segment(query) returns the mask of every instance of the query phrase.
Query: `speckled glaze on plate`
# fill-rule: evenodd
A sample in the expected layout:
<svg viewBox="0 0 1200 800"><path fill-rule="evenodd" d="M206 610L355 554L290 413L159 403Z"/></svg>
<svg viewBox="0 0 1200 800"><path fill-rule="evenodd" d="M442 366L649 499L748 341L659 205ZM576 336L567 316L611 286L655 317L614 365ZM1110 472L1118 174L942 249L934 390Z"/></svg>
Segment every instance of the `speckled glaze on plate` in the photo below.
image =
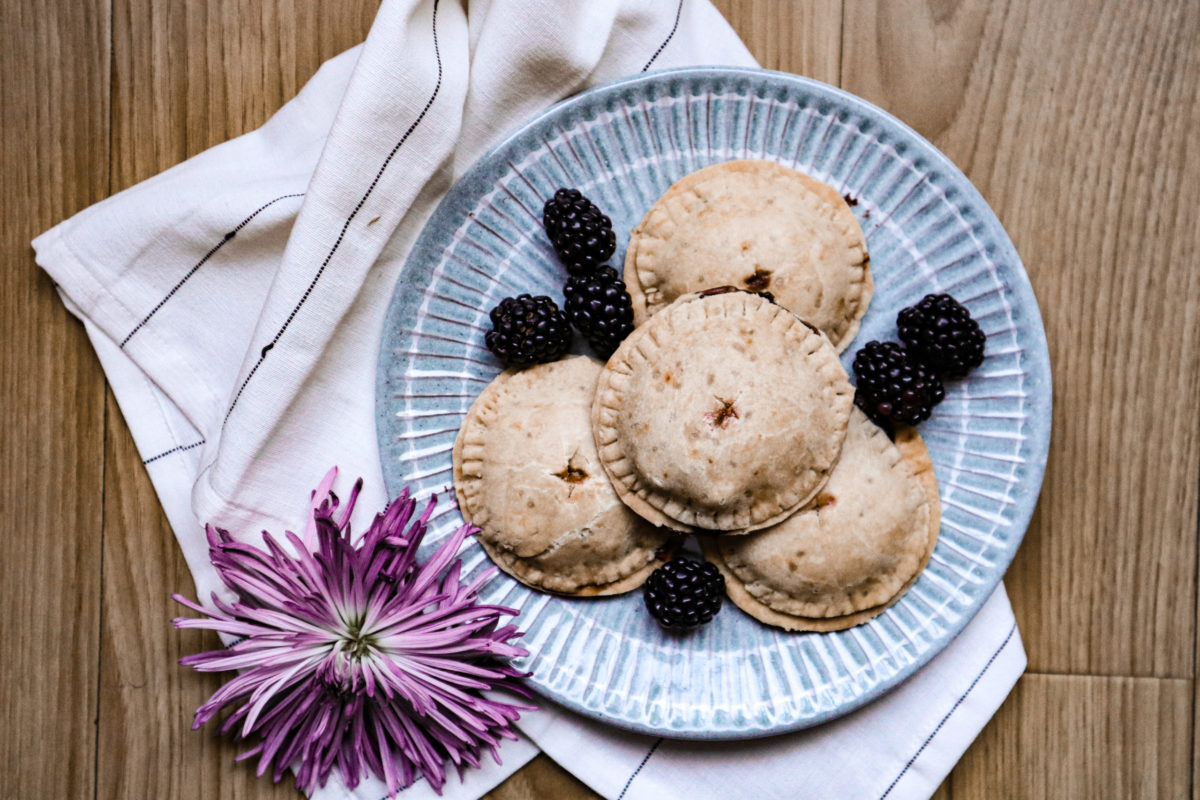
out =
<svg viewBox="0 0 1200 800"><path fill-rule="evenodd" d="M560 186L577 186L612 217L619 243L611 263L620 270L629 231L670 183L702 166L736 158L775 160L826 181L850 199L868 241L875 281L875 296L844 364L866 340L896 338L895 314L929 292L950 292L970 309L988 336L985 362L968 380L948 383L946 399L921 429L935 464L944 511L940 538L926 572L898 603L866 625L831 634L792 634L765 627L728 602L712 624L689 636L665 635L646 613L640 592L603 600L574 600L536 593L500 573L485 587L484 600L518 608L530 656L521 663L536 690L577 712L625 728L678 738L731 739L775 734L828 721L879 696L919 669L959 633L996 587L1021 541L1039 491L1050 434L1051 384L1045 337L1037 305L1017 254L989 206L956 167L909 127L863 100L813 80L768 71L706 68L654 73L587 91L534 119L478 162L451 190L426 225L400 277L387 316L378 363L377 422L383 471L390 495L409 484L421 498L437 491L441 499L426 546L433 546L462 522L451 492L451 445L474 396L502 369L482 344L489 310L503 297L525 292L561 298L565 276L540 226L541 204ZM491 565L479 545L468 541L462 553L469 574Z"/></svg>

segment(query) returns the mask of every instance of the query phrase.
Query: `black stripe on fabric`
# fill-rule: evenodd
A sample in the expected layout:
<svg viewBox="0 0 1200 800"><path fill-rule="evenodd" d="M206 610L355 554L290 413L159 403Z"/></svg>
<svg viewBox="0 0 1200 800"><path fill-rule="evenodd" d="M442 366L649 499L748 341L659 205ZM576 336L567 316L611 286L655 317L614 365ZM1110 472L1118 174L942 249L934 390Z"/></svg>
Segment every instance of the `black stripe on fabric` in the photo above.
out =
<svg viewBox="0 0 1200 800"><path fill-rule="evenodd" d="M150 320L195 273L241 230L263 211L276 203L286 199L303 197L303 193L293 193L278 197L262 205L243 220L235 227L224 235L220 242L214 245L136 325L119 344L120 348L124 348L134 335L146 325Z"/></svg>
<svg viewBox="0 0 1200 800"><path fill-rule="evenodd" d="M970 694L995 660L1008 644L1016 631L1015 621L1008 634L967 688L948 711L895 778L880 796L879 800L885 800L898 783L920 756L951 716Z"/></svg>
<svg viewBox="0 0 1200 800"><path fill-rule="evenodd" d="M190 450L203 445L206 443L205 438L190 444L177 446L144 460L142 464L147 465L164 457L175 453Z"/></svg>
<svg viewBox="0 0 1200 800"><path fill-rule="evenodd" d="M666 38L660 45L649 60L641 70L643 72L647 71L672 39L675 34L679 24L684 0L679 0L674 22L672 29Z"/></svg>
<svg viewBox="0 0 1200 800"><path fill-rule="evenodd" d="M236 393L223 420L223 424L227 422L247 386L269 353L279 341L311 294L326 268L339 248L350 225L374 190L386 169L396 154L423 120L439 93L443 77L443 65L440 53L437 32L437 16L439 0L434 0L432 19L432 35L437 67L437 80L431 96L420 113L384 160L372 181L344 223L339 235L300 299L269 343L262 347L259 358L245 378Z"/></svg>
<svg viewBox="0 0 1200 800"><path fill-rule="evenodd" d="M618 800L623 800L633 781L642 770L648 761L664 740L661 736L656 740L638 766L628 779L617 799Z"/></svg>
<svg viewBox="0 0 1200 800"><path fill-rule="evenodd" d="M419 782L426 778L423 773L417 773L414 777L413 781L407 788L400 791L403 792L415 786ZM397 797L403 798L403 794L396 795L394 796L389 794L381 797L379 800L393 800ZM378 778L382 780L379 776L374 776Z"/></svg>

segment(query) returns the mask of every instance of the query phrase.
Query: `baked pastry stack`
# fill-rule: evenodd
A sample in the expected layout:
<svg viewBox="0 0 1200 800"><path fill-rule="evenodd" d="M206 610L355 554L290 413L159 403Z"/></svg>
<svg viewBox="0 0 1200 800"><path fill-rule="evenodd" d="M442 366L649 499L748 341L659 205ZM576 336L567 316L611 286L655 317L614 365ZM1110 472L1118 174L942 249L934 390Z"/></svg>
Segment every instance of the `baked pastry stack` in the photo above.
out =
<svg viewBox="0 0 1200 800"><path fill-rule="evenodd" d="M827 631L858 625L884 610L910 587L932 553L941 519L937 488L926 446L913 429L901 429L894 441L853 405L853 388L836 354L852 339L871 296L872 283L863 235L845 200L828 186L776 164L728 161L686 176L663 195L632 234L625 267L638 325L604 365L584 356L501 374L474 403L454 445L455 488L464 517L480 527L479 540L500 568L533 588L571 595L610 595L635 588L678 547L682 533L697 533L704 554L724 575L729 599L757 620L790 630Z"/></svg>

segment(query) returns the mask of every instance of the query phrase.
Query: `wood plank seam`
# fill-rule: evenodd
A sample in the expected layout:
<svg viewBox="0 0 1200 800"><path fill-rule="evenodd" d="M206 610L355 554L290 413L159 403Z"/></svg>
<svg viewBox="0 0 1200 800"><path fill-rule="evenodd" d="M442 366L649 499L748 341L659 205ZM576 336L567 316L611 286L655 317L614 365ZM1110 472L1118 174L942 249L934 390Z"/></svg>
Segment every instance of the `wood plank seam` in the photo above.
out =
<svg viewBox="0 0 1200 800"><path fill-rule="evenodd" d="M106 612L105 595L105 536L108 523L106 504L105 482L108 463L108 402L106 401L103 409L101 432L103 444L102 450L100 511L99 578L99 612L97 616L96 665L95 688L95 705L93 719L94 732L93 743L93 800L98 800L99 794L100 764L100 717L102 709L104 628ZM109 190L111 193L111 165L112 155L109 151ZM105 378L104 390L107 395L109 389ZM110 117L110 138L111 136L111 115Z"/></svg>
<svg viewBox="0 0 1200 800"><path fill-rule="evenodd" d="M1190 748L1192 755L1191 779L1189 783L1189 800L1199 800L1200 786L1200 735L1197 730L1200 725L1200 694L1197 690L1197 685L1200 681L1200 621L1200 546L1195 553L1194 588L1196 603L1196 613L1192 629L1193 646L1192 650L1194 655L1191 688L1191 702L1193 713ZM1196 536L1200 541L1200 491L1198 491L1196 506ZM1200 415L1195 425L1200 429Z"/></svg>
<svg viewBox="0 0 1200 800"><path fill-rule="evenodd" d="M109 404L106 397L111 391L105 374L103 389L105 396L101 427L102 459L100 474L101 495L100 500L99 589L99 611L97 619L96 658L93 760L93 800L99 800L101 747L100 738L103 689L103 665L104 631L106 614L105 591L106 586L105 577L106 535L108 526L107 487L107 472L109 461ZM113 195L114 168L114 132L115 112L114 93L115 71L115 0L108 0L108 57L107 104L108 108L107 159L105 197Z"/></svg>

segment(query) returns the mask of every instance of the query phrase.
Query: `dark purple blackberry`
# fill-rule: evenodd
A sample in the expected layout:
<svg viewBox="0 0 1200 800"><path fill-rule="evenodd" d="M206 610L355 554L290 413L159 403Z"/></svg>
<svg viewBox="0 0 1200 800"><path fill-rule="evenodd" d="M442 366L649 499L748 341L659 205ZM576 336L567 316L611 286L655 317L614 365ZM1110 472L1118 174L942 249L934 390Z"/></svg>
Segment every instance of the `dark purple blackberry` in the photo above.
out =
<svg viewBox="0 0 1200 800"><path fill-rule="evenodd" d="M615 253L616 241L610 219L576 189L561 188L545 204L543 214L543 224L558 256L572 276L590 273Z"/></svg>
<svg viewBox="0 0 1200 800"><path fill-rule="evenodd" d="M565 287L565 310L570 321L581 334L586 338L597 355L607 359L633 328L633 316L631 300L624 283L620 280L614 267L603 266L592 274L571 277Z"/></svg>
<svg viewBox="0 0 1200 800"><path fill-rule="evenodd" d="M900 338L913 358L919 360L934 372L945 377L960 378L982 363L986 338L979 326L972 318L968 310L948 294L926 295L918 304L901 310L897 319Z"/></svg>
<svg viewBox="0 0 1200 800"><path fill-rule="evenodd" d="M552 361L562 356L569 348L572 335L570 326L566 316L549 297L524 294L502 300L490 313L492 328L484 337L488 349L507 366L517 366Z"/></svg>
<svg viewBox="0 0 1200 800"><path fill-rule="evenodd" d="M661 626L669 630L689 630L707 623L719 612L725 593L725 580L714 564L677 556L652 573L645 583L644 598L648 610Z"/></svg>
<svg viewBox="0 0 1200 800"><path fill-rule="evenodd" d="M893 342L870 341L854 356L853 367L857 380L855 403L876 423L890 431L892 424L914 425L928 418L934 406L944 399L944 388L938 376L908 355L903 345Z"/></svg>
<svg viewBox="0 0 1200 800"><path fill-rule="evenodd" d="M543 226L548 236L552 239L557 236L562 226L565 215L578 206L583 210L593 206L577 189L560 188L556 191L554 196L545 202L543 210Z"/></svg>

